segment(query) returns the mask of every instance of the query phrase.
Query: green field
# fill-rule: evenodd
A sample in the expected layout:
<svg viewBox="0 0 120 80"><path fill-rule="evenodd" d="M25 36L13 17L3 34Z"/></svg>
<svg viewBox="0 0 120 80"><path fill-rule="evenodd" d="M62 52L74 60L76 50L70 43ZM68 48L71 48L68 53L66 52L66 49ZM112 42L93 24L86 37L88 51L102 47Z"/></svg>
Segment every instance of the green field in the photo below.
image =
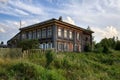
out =
<svg viewBox="0 0 120 80"><path fill-rule="evenodd" d="M35 51L36 52L34 52L24 55L24 57L17 57L13 56L11 57L0 57L0 80L120 80L120 51L113 51L113 52L109 54L101 53L85 53L55 53L51 52L51 53L47 51L46 53L39 52L39 53Z"/></svg>

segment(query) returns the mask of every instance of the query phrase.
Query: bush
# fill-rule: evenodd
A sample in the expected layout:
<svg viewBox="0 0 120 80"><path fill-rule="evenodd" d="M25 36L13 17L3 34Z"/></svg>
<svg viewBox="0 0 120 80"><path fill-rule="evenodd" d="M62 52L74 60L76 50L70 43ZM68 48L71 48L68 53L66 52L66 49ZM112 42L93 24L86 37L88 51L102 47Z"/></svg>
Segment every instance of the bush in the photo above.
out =
<svg viewBox="0 0 120 80"><path fill-rule="evenodd" d="M18 43L17 47L22 48L22 50L34 49L39 48L39 41L35 39L31 40L26 39L28 40L23 40L19 42Z"/></svg>
<svg viewBox="0 0 120 80"><path fill-rule="evenodd" d="M95 46L94 52L97 53L102 53L103 52L103 48L101 44L99 43L98 42Z"/></svg>
<svg viewBox="0 0 120 80"><path fill-rule="evenodd" d="M47 76L48 80L66 80L66 78L61 75L61 74L54 70L50 70L47 72L48 74Z"/></svg>
<svg viewBox="0 0 120 80"><path fill-rule="evenodd" d="M92 48L90 44L88 43L87 43L84 48L84 51L89 52L93 51L92 50Z"/></svg>
<svg viewBox="0 0 120 80"><path fill-rule="evenodd" d="M9 76L10 74L11 78L15 78L17 80L28 80L33 79L37 80L41 79L41 77L40 73L41 73L43 72L39 72L43 70L43 68L34 64L29 63L25 62L19 62L13 65L9 68L8 67L8 71L10 71Z"/></svg>
<svg viewBox="0 0 120 80"><path fill-rule="evenodd" d="M46 53L46 60L47 64L46 62L46 67L49 67L50 63L54 60L55 56L55 53L51 50L47 50Z"/></svg>

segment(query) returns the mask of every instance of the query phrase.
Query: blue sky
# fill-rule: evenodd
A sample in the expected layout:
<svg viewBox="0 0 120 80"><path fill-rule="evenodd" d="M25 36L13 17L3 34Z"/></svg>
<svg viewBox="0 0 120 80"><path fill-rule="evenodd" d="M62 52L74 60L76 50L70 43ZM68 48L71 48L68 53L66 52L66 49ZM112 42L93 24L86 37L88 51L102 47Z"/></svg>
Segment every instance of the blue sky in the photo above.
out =
<svg viewBox="0 0 120 80"><path fill-rule="evenodd" d="M64 21L77 25L81 27L86 28L89 26L95 33L92 35L96 38L93 40L99 41L103 38L105 37L109 38L114 36L118 36L120 39L120 4L120 0L0 0L0 41L4 41L6 44L6 41L13 37L19 31L20 19L22 22L22 27L24 27L33 24L43 21L53 18L59 18L59 16L62 16Z"/></svg>

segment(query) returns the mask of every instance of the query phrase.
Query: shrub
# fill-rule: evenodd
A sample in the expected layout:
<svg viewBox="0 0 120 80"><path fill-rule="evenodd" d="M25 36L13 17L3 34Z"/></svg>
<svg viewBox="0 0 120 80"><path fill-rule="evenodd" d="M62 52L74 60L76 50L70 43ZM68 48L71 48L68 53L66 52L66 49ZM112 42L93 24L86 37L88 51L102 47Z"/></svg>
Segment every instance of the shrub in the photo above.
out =
<svg viewBox="0 0 120 80"><path fill-rule="evenodd" d="M51 50L47 50L45 54L46 54L46 60L47 64L46 62L46 67L49 67L50 63L54 60L55 56L55 53Z"/></svg>
<svg viewBox="0 0 120 80"><path fill-rule="evenodd" d="M103 48L101 44L99 43L98 42L95 46L94 52L98 53L102 53L103 52Z"/></svg>
<svg viewBox="0 0 120 80"><path fill-rule="evenodd" d="M9 73L10 72L9 74L13 80L14 77L16 80L32 80L30 79L40 80L42 76L41 77L41 72L42 74L44 69L40 66L30 63L26 62L18 62L18 63L11 65L12 66L8 68Z"/></svg>
<svg viewBox="0 0 120 80"><path fill-rule="evenodd" d="M84 51L89 52L93 51L92 50L92 48L90 44L88 43L87 43L84 48Z"/></svg>
<svg viewBox="0 0 120 80"><path fill-rule="evenodd" d="M47 77L48 79L49 80L66 80L65 77L64 78L61 74L54 70L48 70L47 74L48 73Z"/></svg>
<svg viewBox="0 0 120 80"><path fill-rule="evenodd" d="M16 46L22 48L22 50L34 49L39 48L39 41L35 39L31 40L23 40L17 43L19 44Z"/></svg>

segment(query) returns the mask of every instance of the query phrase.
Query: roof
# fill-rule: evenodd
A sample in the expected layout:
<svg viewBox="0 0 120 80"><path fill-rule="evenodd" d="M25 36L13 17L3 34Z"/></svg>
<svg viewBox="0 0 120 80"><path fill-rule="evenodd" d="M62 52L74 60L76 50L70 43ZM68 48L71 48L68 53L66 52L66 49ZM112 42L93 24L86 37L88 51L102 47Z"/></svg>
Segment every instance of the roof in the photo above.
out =
<svg viewBox="0 0 120 80"><path fill-rule="evenodd" d="M20 33L19 31L18 33L9 40L7 42L11 41L11 40L16 38Z"/></svg>
<svg viewBox="0 0 120 80"><path fill-rule="evenodd" d="M56 23L57 23L65 25L69 25L70 27L75 28L82 30L86 32L95 33L93 31L89 30L83 28L69 23L55 19L55 18L50 19L39 23L38 23L28 26L21 28L19 29L22 30L30 28L35 27L39 25L43 25L49 23L53 23L51 22Z"/></svg>

